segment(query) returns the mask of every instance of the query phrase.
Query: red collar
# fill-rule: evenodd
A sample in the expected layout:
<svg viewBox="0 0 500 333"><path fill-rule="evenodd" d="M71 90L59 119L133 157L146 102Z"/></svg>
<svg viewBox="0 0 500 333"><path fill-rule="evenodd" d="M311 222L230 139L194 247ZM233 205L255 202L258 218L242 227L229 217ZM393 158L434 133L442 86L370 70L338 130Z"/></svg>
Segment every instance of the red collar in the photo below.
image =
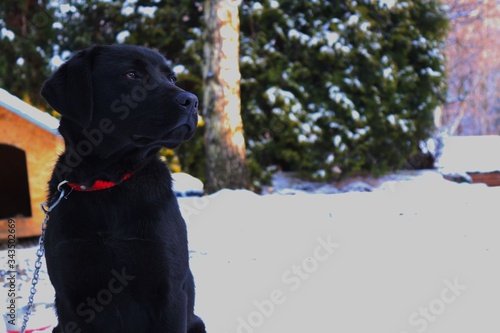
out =
<svg viewBox="0 0 500 333"><path fill-rule="evenodd" d="M88 187L84 185L80 184L70 183L67 184L74 190L77 191L81 191L85 192L102 190L110 188L120 184L121 183L132 176L134 174L132 173L128 173L124 175L124 176L119 182L115 183L115 182L100 180L96 180L93 185L92 185Z"/></svg>

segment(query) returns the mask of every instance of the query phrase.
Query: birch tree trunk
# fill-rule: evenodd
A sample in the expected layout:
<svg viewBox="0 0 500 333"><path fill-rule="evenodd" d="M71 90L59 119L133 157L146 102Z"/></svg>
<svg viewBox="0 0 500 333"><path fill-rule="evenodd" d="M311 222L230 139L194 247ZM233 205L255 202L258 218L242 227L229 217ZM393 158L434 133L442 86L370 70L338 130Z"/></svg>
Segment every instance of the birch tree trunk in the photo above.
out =
<svg viewBox="0 0 500 333"><path fill-rule="evenodd" d="M223 188L248 188L249 182L245 153L245 145L241 115L239 55L239 21L238 6L241 0L205 0L204 12L205 20L204 63L203 72L205 85L204 90L204 107L202 112L205 122L206 180L205 189L211 193Z"/></svg>

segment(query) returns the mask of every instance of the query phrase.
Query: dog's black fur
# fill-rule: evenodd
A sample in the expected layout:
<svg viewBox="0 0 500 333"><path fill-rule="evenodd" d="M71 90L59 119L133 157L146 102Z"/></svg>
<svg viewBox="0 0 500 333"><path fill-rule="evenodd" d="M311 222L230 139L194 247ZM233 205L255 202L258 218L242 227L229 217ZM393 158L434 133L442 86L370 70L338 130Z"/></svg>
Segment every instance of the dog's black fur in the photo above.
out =
<svg viewBox="0 0 500 333"><path fill-rule="evenodd" d="M77 53L57 70L44 84L42 94L49 104L62 115L59 130L65 141L65 151L59 157L49 184L49 201L53 202L59 195L57 187L63 181L90 186L97 180L117 182L117 186L93 192L71 191L67 184L60 185L70 194L51 211L44 240L49 277L56 291L56 308L59 324L53 332L76 333L187 333L205 333L204 322L193 313L194 301L194 281L189 267L186 227L171 187L171 175L164 163L159 160L157 153L161 147L175 147L192 136L197 124L197 97L176 86L174 74L163 57L150 49L132 46L96 46ZM130 173L131 177L123 181L124 176Z"/></svg>

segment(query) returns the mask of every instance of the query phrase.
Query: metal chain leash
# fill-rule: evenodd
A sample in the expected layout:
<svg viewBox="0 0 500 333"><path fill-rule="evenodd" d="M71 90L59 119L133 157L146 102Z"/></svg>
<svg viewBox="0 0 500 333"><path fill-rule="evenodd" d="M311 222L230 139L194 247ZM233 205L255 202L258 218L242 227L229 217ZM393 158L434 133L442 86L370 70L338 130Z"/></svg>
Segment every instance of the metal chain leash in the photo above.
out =
<svg viewBox="0 0 500 333"><path fill-rule="evenodd" d="M45 231L49 220L49 214L60 202L65 195L65 191L60 187L68 181L62 181L57 188L61 194L58 198L51 206L46 202L42 203L40 206L45 215L44 221L42 222L41 231L41 235L39 239L39 247L36 253L37 259L35 263L35 268L34 272L26 311L23 318L23 321L20 333L25 333L29 319L33 309L34 297L37 291L36 287L39 281L39 276L40 270L42 266L42 260L45 251L44 244Z"/></svg>

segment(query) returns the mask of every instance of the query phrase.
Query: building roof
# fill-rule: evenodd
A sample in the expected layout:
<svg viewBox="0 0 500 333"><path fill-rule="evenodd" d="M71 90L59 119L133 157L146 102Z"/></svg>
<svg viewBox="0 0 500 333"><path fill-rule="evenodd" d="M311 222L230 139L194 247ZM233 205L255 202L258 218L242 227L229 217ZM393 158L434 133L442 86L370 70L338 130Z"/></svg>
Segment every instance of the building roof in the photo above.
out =
<svg viewBox="0 0 500 333"><path fill-rule="evenodd" d="M32 106L6 91L6 90L0 88L0 106L14 113L32 123L44 129L49 132L59 136L58 128L59 126L59 120L53 117L47 113L40 110Z"/></svg>
<svg viewBox="0 0 500 333"><path fill-rule="evenodd" d="M451 136L444 139L442 153L437 162L437 166L445 173L452 173L456 172L461 173L481 173L500 172L500 135L487 135L485 136Z"/></svg>

